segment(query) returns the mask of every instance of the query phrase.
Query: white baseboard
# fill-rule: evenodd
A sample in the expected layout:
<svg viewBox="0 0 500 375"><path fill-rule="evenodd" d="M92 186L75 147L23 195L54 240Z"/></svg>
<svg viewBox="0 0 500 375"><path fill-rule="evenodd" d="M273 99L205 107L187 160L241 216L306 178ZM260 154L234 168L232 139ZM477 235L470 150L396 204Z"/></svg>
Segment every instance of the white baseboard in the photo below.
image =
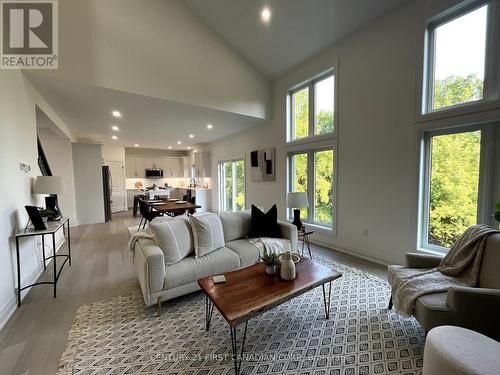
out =
<svg viewBox="0 0 500 375"><path fill-rule="evenodd" d="M340 248L324 242L310 239L311 244L315 244L326 248L332 250L333 250L349 255L363 259L386 267L390 264L388 262L381 259L376 258L367 256L362 254L358 251L353 249L348 249Z"/></svg>
<svg viewBox="0 0 500 375"><path fill-rule="evenodd" d="M14 292L9 299L0 306L0 331L5 326L10 318L17 309L17 288ZM22 277L21 284L24 285L35 283L37 281L44 271L43 267L43 263L41 263L39 268L35 269L29 274ZM60 241L56 243L56 254L62 246L65 242L64 236ZM21 300L25 299L24 298L31 289L31 288L24 290L21 294Z"/></svg>

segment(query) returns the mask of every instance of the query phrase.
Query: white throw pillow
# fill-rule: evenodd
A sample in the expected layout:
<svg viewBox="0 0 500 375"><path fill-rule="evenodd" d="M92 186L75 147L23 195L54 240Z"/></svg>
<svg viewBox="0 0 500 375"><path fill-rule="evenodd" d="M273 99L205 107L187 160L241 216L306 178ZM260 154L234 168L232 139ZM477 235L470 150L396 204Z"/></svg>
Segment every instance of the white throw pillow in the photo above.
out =
<svg viewBox="0 0 500 375"><path fill-rule="evenodd" d="M220 212L219 214L223 227L224 236L225 242L229 242L234 240L241 239L247 237L250 230L251 222L251 216L250 212L246 211L240 212Z"/></svg>
<svg viewBox="0 0 500 375"><path fill-rule="evenodd" d="M223 229L221 221L218 215L214 213L204 213L190 216L190 222L193 234L195 255L197 259L218 249L225 246Z"/></svg>
<svg viewBox="0 0 500 375"><path fill-rule="evenodd" d="M166 265L170 265L180 261L193 252L193 238L190 225L187 217L180 217L168 220L156 222L154 220L149 224L149 228L157 245L160 247L164 254Z"/></svg>

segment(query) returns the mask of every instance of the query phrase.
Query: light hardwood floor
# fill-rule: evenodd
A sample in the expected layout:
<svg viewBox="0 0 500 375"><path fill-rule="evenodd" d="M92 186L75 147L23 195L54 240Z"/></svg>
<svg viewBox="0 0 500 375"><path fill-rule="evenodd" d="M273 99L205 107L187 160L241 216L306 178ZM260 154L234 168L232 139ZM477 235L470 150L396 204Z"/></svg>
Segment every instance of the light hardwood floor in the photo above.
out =
<svg viewBox="0 0 500 375"><path fill-rule="evenodd" d="M0 375L6 374L47 375L56 373L59 359L66 345L67 335L76 311L80 305L120 295L139 288L130 256L127 251L128 233L127 228L139 222L129 212L113 215L113 221L109 223L73 227L71 232L73 265L64 269L59 280L56 300L52 298L52 288L48 286L40 286L33 288L24 299L21 307L17 309L7 324L0 332ZM314 246L313 251L374 274L382 278L386 277L385 267L348 255ZM44 279L53 277L49 267L41 277Z"/></svg>

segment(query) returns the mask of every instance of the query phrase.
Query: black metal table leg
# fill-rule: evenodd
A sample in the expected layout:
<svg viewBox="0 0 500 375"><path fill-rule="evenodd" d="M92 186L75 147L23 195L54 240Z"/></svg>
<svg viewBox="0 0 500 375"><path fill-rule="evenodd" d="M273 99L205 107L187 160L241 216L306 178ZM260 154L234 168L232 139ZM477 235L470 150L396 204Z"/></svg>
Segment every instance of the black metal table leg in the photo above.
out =
<svg viewBox="0 0 500 375"><path fill-rule="evenodd" d="M206 304L205 302L206 311L205 309L206 317L206 331L209 331L210 327L211 317L212 319L213 309L214 307L212 302L208 296L207 294L206 299Z"/></svg>
<svg viewBox="0 0 500 375"><path fill-rule="evenodd" d="M42 233L41 238L42 236L42 248L43 258L43 262L44 272L46 269L46 265L45 248L45 241L44 237L45 237Z"/></svg>
<svg viewBox="0 0 500 375"><path fill-rule="evenodd" d="M16 237L16 253L17 273L17 286L18 286L17 290L18 304L18 308L21 304L21 279L20 268L19 249L19 239L20 238Z"/></svg>
<svg viewBox="0 0 500 375"><path fill-rule="evenodd" d="M310 246L309 235L306 235L305 239L307 243L306 243L310 259L313 259L312 254Z"/></svg>
<svg viewBox="0 0 500 375"><path fill-rule="evenodd" d="M71 266L71 261L72 263L71 256L71 246L70 229L70 222L68 219L67 223L68 227L67 231L68 243L68 250L69 262L69 266Z"/></svg>
<svg viewBox="0 0 500 375"><path fill-rule="evenodd" d="M331 292L331 282L327 283L329 284L328 293L326 293L325 288L325 284L322 284L323 297L324 301L325 314L327 321L329 318L330 312Z"/></svg>
<svg viewBox="0 0 500 375"><path fill-rule="evenodd" d="M53 292L53 297L56 298L57 284L57 265L56 258L57 260L56 254L56 250L55 233L52 233L52 237L53 255L53 260L54 276L53 281L54 279Z"/></svg>
<svg viewBox="0 0 500 375"><path fill-rule="evenodd" d="M305 235L303 238L302 236L302 241L301 254L300 254L302 258L304 254L305 239Z"/></svg>
<svg viewBox="0 0 500 375"><path fill-rule="evenodd" d="M240 374L243 357L243 354L246 337L247 331L248 321L246 321L245 324L243 337L239 353L238 354L237 339L237 326L230 326L230 333L231 339L233 360L235 371L235 375L239 375Z"/></svg>

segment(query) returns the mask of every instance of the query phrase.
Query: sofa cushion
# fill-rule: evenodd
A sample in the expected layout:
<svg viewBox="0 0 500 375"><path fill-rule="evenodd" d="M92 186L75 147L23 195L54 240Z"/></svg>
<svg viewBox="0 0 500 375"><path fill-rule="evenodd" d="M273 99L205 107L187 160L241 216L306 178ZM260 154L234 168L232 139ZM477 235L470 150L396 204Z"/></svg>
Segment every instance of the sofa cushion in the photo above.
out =
<svg viewBox="0 0 500 375"><path fill-rule="evenodd" d="M250 243L247 239L240 239L232 241L226 243L226 247L237 253L240 259L241 267L252 265L258 262L260 258L260 254L258 248Z"/></svg>
<svg viewBox="0 0 500 375"><path fill-rule="evenodd" d="M237 254L227 248L222 247L202 257L198 258L191 256L185 258L181 261L175 264L166 267L165 272L165 276L164 289L169 289L194 282L202 278L232 271L240 267L240 260Z"/></svg>
<svg viewBox="0 0 500 375"><path fill-rule="evenodd" d="M223 229L220 217L214 213L204 213L190 216L189 220L191 225L194 241L195 256L198 258L202 257L217 249L223 247L225 243Z"/></svg>
<svg viewBox="0 0 500 375"><path fill-rule="evenodd" d="M221 212L219 215L222 223L224 235L224 239L226 243L228 242L247 237L250 230L251 216L249 211L244 211L240 212Z"/></svg>
<svg viewBox="0 0 500 375"><path fill-rule="evenodd" d="M500 263L500 234L490 234L486 241L481 264L478 283L478 287L485 288L500 289L500 272L498 272L498 266Z"/></svg>
<svg viewBox="0 0 500 375"><path fill-rule="evenodd" d="M427 331L437 326L451 324L453 319L453 314L447 304L447 291L442 293L435 293L423 295L416 300L414 312L414 316L425 329Z"/></svg>
<svg viewBox="0 0 500 375"><path fill-rule="evenodd" d="M193 252L193 240L190 226L187 218L180 217L158 222L153 221L149 224L149 228L157 245L162 249L165 259L165 264L169 265L180 261L188 255Z"/></svg>
<svg viewBox="0 0 500 375"><path fill-rule="evenodd" d="M262 212L257 206L251 205L251 228L249 236L253 238L260 237L272 237L277 238L281 237L280 229L277 220L277 208L274 204L271 209L266 213Z"/></svg>

